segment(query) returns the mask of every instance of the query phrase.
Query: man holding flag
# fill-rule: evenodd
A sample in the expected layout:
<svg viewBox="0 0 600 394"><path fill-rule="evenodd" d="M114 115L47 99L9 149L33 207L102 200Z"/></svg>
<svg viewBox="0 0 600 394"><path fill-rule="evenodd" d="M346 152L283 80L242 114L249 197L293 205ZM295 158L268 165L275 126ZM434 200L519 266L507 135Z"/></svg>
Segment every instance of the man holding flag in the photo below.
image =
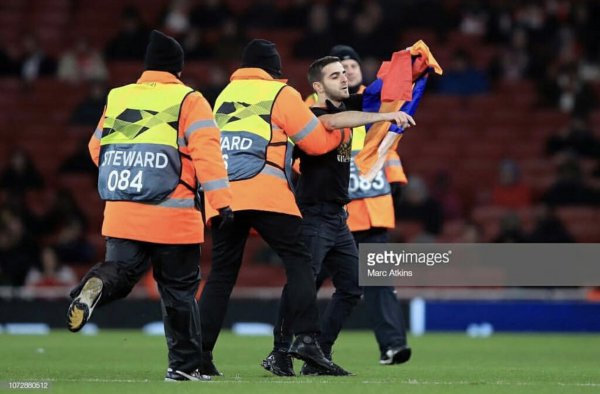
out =
<svg viewBox="0 0 600 394"><path fill-rule="evenodd" d="M301 150L295 150L300 162L300 175L296 188L296 197L303 216L301 238L311 252L316 276L324 266L331 274L336 290L325 312L322 325L322 333L318 340L326 358L331 359L332 348L344 322L360 299L361 291L358 282L358 253L355 242L346 223L348 217L345 206L350 201L348 193L349 186L352 138L339 145L337 150L318 156L308 155ZM364 125L381 121L393 122L406 128L415 124L412 117L403 112L384 113L380 112L367 113L355 112L362 108L362 96L349 94L349 80L346 76L346 72L339 58L329 56L316 60L309 68L308 79L317 94L317 102L311 109L317 117L344 112L349 117L357 120L351 124L352 130L362 129L364 141ZM288 347L291 336L287 321L285 305L282 300L279 319L274 331L275 335L274 349L263 363L263 367L277 375L284 376L294 375L290 357L282 357L284 349ZM333 373L306 363L300 373L304 375L346 375L351 374L339 367Z"/></svg>

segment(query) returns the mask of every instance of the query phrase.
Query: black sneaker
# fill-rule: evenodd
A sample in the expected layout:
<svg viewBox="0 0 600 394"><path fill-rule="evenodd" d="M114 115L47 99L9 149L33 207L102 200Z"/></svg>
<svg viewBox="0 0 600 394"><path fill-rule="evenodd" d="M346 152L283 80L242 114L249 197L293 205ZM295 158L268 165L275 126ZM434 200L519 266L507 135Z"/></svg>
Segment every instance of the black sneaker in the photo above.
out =
<svg viewBox="0 0 600 394"><path fill-rule="evenodd" d="M278 350L273 350L268 356L267 358L263 360L261 364L264 369L278 376L295 376L293 365L292 357L286 352Z"/></svg>
<svg viewBox="0 0 600 394"><path fill-rule="evenodd" d="M173 370L172 368L168 368L164 381L167 382L192 381L210 381L211 377L207 375L202 374L197 370L189 373L185 373L181 371L177 370Z"/></svg>
<svg viewBox="0 0 600 394"><path fill-rule="evenodd" d="M298 335L295 339L288 352L291 356L299 359L317 368L321 368L325 371L329 371L333 373L336 371L335 366L332 362L325 357L315 337L310 335Z"/></svg>
<svg viewBox="0 0 600 394"><path fill-rule="evenodd" d="M412 352L410 347L406 346L397 346L388 348L381 356L379 363L382 365L386 365L401 364L407 362L411 357Z"/></svg>
<svg viewBox="0 0 600 394"><path fill-rule="evenodd" d="M94 309L102 295L103 283L98 277L93 277L87 280L80 293L72 302L68 308L67 319L68 329L73 332L79 331L87 322L91 316Z"/></svg>
<svg viewBox="0 0 600 394"><path fill-rule="evenodd" d="M212 352L207 351L202 353L201 358L201 365L199 369L200 373L204 375L213 376L224 376L216 367L213 362Z"/></svg>
<svg viewBox="0 0 600 394"><path fill-rule="evenodd" d="M300 375L305 376L324 376L322 375L331 376L352 376L352 373L344 369L340 366L332 362L333 368L332 370L326 370L322 368L313 366L307 363L305 363L300 371Z"/></svg>

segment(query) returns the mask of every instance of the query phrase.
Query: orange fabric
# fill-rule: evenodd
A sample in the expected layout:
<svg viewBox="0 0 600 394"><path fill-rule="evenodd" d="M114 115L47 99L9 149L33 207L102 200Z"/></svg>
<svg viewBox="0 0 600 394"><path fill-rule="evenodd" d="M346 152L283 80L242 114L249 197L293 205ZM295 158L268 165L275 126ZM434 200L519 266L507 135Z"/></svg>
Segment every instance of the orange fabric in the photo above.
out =
<svg viewBox="0 0 600 394"><path fill-rule="evenodd" d="M379 158L378 151L381 143L388 134L390 122L379 122L372 125L365 140L365 145L363 149L355 159L355 164L362 174L367 173L375 164ZM435 73L440 75L444 72L426 44L421 39L410 47L410 55L415 56L419 55L412 64L412 81L419 77L428 67L431 67ZM382 102L379 112L383 112L398 111L405 102L403 99L389 102ZM386 76L393 77L394 66L390 63L386 63L379 72L385 72ZM392 57L392 61L402 61L402 57ZM393 149L395 148L403 135L399 135ZM400 52L408 51L406 50Z"/></svg>
<svg viewBox="0 0 600 394"><path fill-rule="evenodd" d="M392 56L392 60L386 68L378 73L378 77L383 80L383 85L381 93L381 102L399 100L410 101L412 98L412 73L411 54L407 51L400 51L394 53ZM392 78L385 78L390 74Z"/></svg>
<svg viewBox="0 0 600 394"><path fill-rule="evenodd" d="M365 144L360 153L355 158L355 163L361 174L367 173L375 164L379 158L378 154L379 146L387 134L391 123L389 122L377 122L372 125L365 139ZM405 101L394 101L390 102L382 102L380 108L380 112L392 112L399 111L404 102ZM394 146L398 145L399 141L403 138L403 134L398 134Z"/></svg>
<svg viewBox="0 0 600 394"><path fill-rule="evenodd" d="M408 183L408 181L401 162L399 154L394 149L388 152L384 166L385 175L389 183L398 182L404 184Z"/></svg>
<svg viewBox="0 0 600 394"><path fill-rule="evenodd" d="M347 224L352 232L367 230L373 227L391 228L395 228L395 220L394 215L393 200L391 194L386 195L357 200L353 200L347 205L348 215Z"/></svg>
<svg viewBox="0 0 600 394"><path fill-rule="evenodd" d="M373 227L389 228L392 229L395 227L395 217L392 194L388 194L381 196L353 200L346 206L349 214L347 224L352 232L367 230ZM400 157L396 151L390 151L386 159L386 163L384 169L388 182L394 182L407 183L407 179L400 162Z"/></svg>
<svg viewBox="0 0 600 394"><path fill-rule="evenodd" d="M276 99L273 107L271 121L274 126L271 139L271 143L287 141L288 137L294 138L297 134L307 135L296 143L305 153L317 155L326 153L336 148L343 138L339 131L330 131L325 128L303 102L300 93L290 86L286 86L281 91ZM234 211L245 210L258 210L283 213L297 216L301 216L291 189L286 181L273 175L259 174L253 178L230 182L233 194L233 201L231 206ZM243 79L268 80L273 79L269 74L259 68L243 68L235 71L230 80ZM283 167L286 150L286 146L270 146L267 154L268 160ZM207 218L216 216L217 212L207 206Z"/></svg>
<svg viewBox="0 0 600 394"><path fill-rule="evenodd" d="M165 244L185 244L204 242L204 225L200 212L193 208L170 208L141 203L125 201L106 201L102 234L106 236ZM220 130L215 126L202 127L187 138L187 147L180 147L181 152L192 157L191 161L183 158L181 179L190 185L196 185L196 177L201 184L215 180L228 179L222 156L220 145ZM186 96L182 106L179 121L179 138L184 138L185 132L192 123L203 120L214 120L210 105L198 91ZM230 188L225 187L205 192L205 197L209 204L217 209L231 205L232 197ZM168 72L145 71L137 82L142 83L150 82L163 83L182 83ZM98 165L100 149L100 135L98 131L103 129L104 112L96 130L89 143L89 148L92 159ZM180 184L169 197L193 199L195 194Z"/></svg>
<svg viewBox="0 0 600 394"><path fill-rule="evenodd" d="M315 93L313 93L308 96L307 97L304 101L304 102L308 108L309 106L309 108L315 105L317 101L317 94Z"/></svg>

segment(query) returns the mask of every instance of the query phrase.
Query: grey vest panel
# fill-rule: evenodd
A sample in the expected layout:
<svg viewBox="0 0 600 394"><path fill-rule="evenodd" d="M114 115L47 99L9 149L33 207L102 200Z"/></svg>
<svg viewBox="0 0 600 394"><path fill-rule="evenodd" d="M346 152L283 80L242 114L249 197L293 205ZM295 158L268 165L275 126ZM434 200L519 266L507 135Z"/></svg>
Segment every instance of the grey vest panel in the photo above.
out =
<svg viewBox="0 0 600 394"><path fill-rule="evenodd" d="M349 196L351 200L361 199L375 197L385 195L391 193L391 187L382 168L371 182L361 177L354 161L354 158L358 152L352 152L352 159L350 167Z"/></svg>
<svg viewBox="0 0 600 394"><path fill-rule="evenodd" d="M113 144L102 146L100 153L98 188L100 196L103 200L118 201L161 201L170 195L178 185L181 172L181 163L179 152L171 147L164 145L143 143L145 144Z"/></svg>

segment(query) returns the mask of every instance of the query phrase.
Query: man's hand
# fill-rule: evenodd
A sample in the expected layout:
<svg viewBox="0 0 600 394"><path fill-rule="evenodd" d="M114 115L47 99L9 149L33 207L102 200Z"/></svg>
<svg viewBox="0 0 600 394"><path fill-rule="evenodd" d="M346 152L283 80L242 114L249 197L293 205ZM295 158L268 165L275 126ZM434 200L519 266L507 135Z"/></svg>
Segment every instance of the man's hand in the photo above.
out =
<svg viewBox="0 0 600 394"><path fill-rule="evenodd" d="M229 206L222 208L218 209L220 221L218 228L220 230L234 221L234 213L231 208Z"/></svg>
<svg viewBox="0 0 600 394"><path fill-rule="evenodd" d="M408 114L402 111L383 113L384 117L384 120L396 123L399 126L405 129L416 125L416 123L412 117Z"/></svg>

